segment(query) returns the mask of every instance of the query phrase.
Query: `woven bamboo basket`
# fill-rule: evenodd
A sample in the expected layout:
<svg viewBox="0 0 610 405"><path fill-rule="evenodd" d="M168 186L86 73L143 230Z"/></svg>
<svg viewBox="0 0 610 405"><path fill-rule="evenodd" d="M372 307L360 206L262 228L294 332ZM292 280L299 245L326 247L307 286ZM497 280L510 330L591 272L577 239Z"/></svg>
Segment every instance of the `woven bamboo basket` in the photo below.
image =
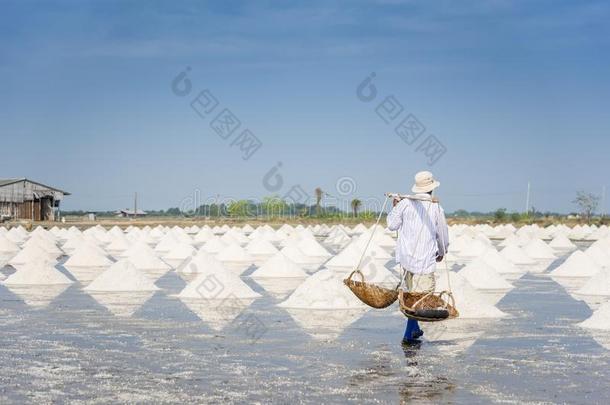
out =
<svg viewBox="0 0 610 405"><path fill-rule="evenodd" d="M429 322L436 322L459 317L459 313L455 306L455 302L452 294L446 290L441 292L409 292L402 294L399 300L401 311L406 317L420 321Z"/></svg>
<svg viewBox="0 0 610 405"><path fill-rule="evenodd" d="M385 308L393 304L398 298L398 289L393 290L365 282L363 274L360 270L355 270L345 279L343 281L346 286L365 304L374 308L380 309ZM360 281L352 280L354 274L359 274L360 278Z"/></svg>

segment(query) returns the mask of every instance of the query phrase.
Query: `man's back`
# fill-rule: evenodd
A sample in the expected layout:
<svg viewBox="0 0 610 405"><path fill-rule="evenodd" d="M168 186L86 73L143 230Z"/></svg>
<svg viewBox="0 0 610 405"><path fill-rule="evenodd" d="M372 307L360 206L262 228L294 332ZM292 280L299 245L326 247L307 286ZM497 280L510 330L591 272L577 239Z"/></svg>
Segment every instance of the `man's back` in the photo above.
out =
<svg viewBox="0 0 610 405"><path fill-rule="evenodd" d="M426 274L435 271L436 256L445 256L448 245L448 231L444 212L439 203L431 202L429 194L418 194L416 199L406 198L400 201L388 215L387 222L389 230L398 230L398 241L396 251L396 260L407 270L417 274Z"/></svg>

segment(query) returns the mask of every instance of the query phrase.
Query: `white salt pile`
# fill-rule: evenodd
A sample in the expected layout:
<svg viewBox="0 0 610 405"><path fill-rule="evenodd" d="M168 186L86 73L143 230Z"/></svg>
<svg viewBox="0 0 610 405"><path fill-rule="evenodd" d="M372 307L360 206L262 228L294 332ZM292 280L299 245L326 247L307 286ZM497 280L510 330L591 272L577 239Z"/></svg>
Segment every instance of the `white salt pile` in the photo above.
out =
<svg viewBox="0 0 610 405"><path fill-rule="evenodd" d="M595 296L610 296L610 270L605 269L600 271L588 280L580 289L576 291L577 294Z"/></svg>
<svg viewBox="0 0 610 405"><path fill-rule="evenodd" d="M396 287L399 281L399 280L389 269L382 265L377 261L373 260L369 257L367 257L361 262L360 271L362 273L363 277L366 282L375 284L390 288ZM347 278L353 270L349 270L349 271L341 273L342 278ZM353 279L357 281L362 280L358 274L353 274Z"/></svg>
<svg viewBox="0 0 610 405"><path fill-rule="evenodd" d="M227 245L217 237L215 235L215 237L209 240L203 245L202 249L207 252L210 253L217 253L224 249Z"/></svg>
<svg viewBox="0 0 610 405"><path fill-rule="evenodd" d="M591 277L602 270L592 259L583 252L577 250L569 256L565 262L550 273L552 276L561 277Z"/></svg>
<svg viewBox="0 0 610 405"><path fill-rule="evenodd" d="M63 264L68 269L76 267L106 267L112 265L112 262L101 248L97 247L85 242L80 245L70 256L68 260Z"/></svg>
<svg viewBox="0 0 610 405"><path fill-rule="evenodd" d="M17 285L53 285L70 284L74 282L54 267L57 263L42 259L33 261L21 267L14 273L1 283L8 286Z"/></svg>
<svg viewBox="0 0 610 405"><path fill-rule="evenodd" d="M20 250L19 246L17 244L6 237L4 235L0 234L0 254L5 255L13 255L17 254Z"/></svg>
<svg viewBox="0 0 610 405"><path fill-rule="evenodd" d="M341 279L335 275L332 271L326 269L318 272L310 276L291 294L287 300L279 304L280 307L287 308L320 309L358 309L367 307L343 284Z"/></svg>
<svg viewBox="0 0 610 405"><path fill-rule="evenodd" d="M162 260L156 255L155 251L146 244L142 242L138 242L125 252L125 256L137 269L145 271L168 271L171 269L169 265Z"/></svg>
<svg viewBox="0 0 610 405"><path fill-rule="evenodd" d="M253 258L244 248L237 244L231 244L220 251L216 257L219 261L226 265L244 270L255 262Z"/></svg>
<svg viewBox="0 0 610 405"><path fill-rule="evenodd" d="M529 265L536 264L536 261L525 253L521 248L515 245L511 245L504 248L500 253L501 256L510 261L514 264L519 265Z"/></svg>
<svg viewBox="0 0 610 405"><path fill-rule="evenodd" d="M532 239L528 244L524 246L524 250L526 254L532 258L537 259L554 259L557 257L554 252L552 248L543 241L539 239Z"/></svg>
<svg viewBox="0 0 610 405"><path fill-rule="evenodd" d="M312 237L306 237L298 242L297 246L301 252L305 255L311 257L320 259L320 261L324 261L332 256L329 252Z"/></svg>
<svg viewBox="0 0 610 405"><path fill-rule="evenodd" d="M572 242L571 242L569 238L563 234L558 234L549 244L550 247L559 250L564 250L575 249L577 246Z"/></svg>
<svg viewBox="0 0 610 405"><path fill-rule="evenodd" d="M200 250L197 254L186 263L182 268L177 271L184 274L211 273L222 273L227 271L221 263L213 255L202 250Z"/></svg>
<svg viewBox="0 0 610 405"><path fill-rule="evenodd" d="M252 273L250 277L257 278L307 278L307 273L302 268L282 254L279 251L278 253L265 262L262 266Z"/></svg>
<svg viewBox="0 0 610 405"><path fill-rule="evenodd" d="M88 291L111 292L134 291L155 291L159 289L149 277L144 273L136 268L129 260L124 259L115 263L91 282L85 289Z"/></svg>
<svg viewBox="0 0 610 405"><path fill-rule="evenodd" d="M458 274L462 276L475 288L483 290L509 290L515 287L509 283L491 266L487 264L488 263L479 257L458 272Z"/></svg>
<svg viewBox="0 0 610 405"><path fill-rule="evenodd" d="M211 273L205 272L200 274L182 290L178 296L181 298L211 300L220 300L230 298L256 298L261 296L254 291L244 282L237 276L229 272L219 272Z"/></svg>
<svg viewBox="0 0 610 405"><path fill-rule="evenodd" d="M610 330L610 300L600 307L593 313L591 317L579 324L578 325L584 328L592 329L605 330Z"/></svg>
<svg viewBox="0 0 610 405"><path fill-rule="evenodd" d="M459 312L460 318L499 318L508 315L494 306L486 302L485 297L472 286L464 277L459 274L450 272L449 276L456 308ZM436 285L436 291L448 291L449 287L446 274L439 274Z"/></svg>
<svg viewBox="0 0 610 405"><path fill-rule="evenodd" d="M610 267L610 256L604 248L602 244L596 242L587 249L586 249L584 253L596 262L599 266L606 267Z"/></svg>
<svg viewBox="0 0 610 405"><path fill-rule="evenodd" d="M494 248L489 248L481 257L481 259L494 268L499 273L509 278L515 278L522 275L526 272L519 268L511 262L499 254Z"/></svg>
<svg viewBox="0 0 610 405"><path fill-rule="evenodd" d="M254 239L247 244L246 250L248 254L252 256L255 262L263 261L271 257L280 251L269 241L263 238L257 239L259 238Z"/></svg>

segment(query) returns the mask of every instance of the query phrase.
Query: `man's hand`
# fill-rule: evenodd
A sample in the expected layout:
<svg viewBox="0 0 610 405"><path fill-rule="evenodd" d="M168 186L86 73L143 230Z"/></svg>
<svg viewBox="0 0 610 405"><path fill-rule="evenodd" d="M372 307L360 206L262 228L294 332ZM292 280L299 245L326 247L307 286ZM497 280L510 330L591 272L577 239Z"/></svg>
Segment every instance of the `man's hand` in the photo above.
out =
<svg viewBox="0 0 610 405"><path fill-rule="evenodd" d="M396 198L394 198L393 201L393 207L395 207L400 201L400 199Z"/></svg>
<svg viewBox="0 0 610 405"><path fill-rule="evenodd" d="M443 260L444 256L441 255L436 257L436 262L441 262Z"/></svg>

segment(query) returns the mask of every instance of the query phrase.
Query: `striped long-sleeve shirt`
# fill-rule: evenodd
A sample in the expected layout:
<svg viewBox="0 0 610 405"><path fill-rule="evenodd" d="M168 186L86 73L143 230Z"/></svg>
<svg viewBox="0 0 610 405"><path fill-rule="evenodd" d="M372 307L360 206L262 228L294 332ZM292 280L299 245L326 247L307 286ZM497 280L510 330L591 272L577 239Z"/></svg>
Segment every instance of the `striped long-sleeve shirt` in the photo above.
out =
<svg viewBox="0 0 610 405"><path fill-rule="evenodd" d="M388 228L393 231L398 230L398 238L396 250L396 260L405 269L416 274L427 274L435 271L436 257L440 255L444 256L449 245L448 236L448 229L444 212L440 204L432 202L405 198L394 207L387 217ZM416 197L429 200L430 196L426 194L417 194Z"/></svg>

